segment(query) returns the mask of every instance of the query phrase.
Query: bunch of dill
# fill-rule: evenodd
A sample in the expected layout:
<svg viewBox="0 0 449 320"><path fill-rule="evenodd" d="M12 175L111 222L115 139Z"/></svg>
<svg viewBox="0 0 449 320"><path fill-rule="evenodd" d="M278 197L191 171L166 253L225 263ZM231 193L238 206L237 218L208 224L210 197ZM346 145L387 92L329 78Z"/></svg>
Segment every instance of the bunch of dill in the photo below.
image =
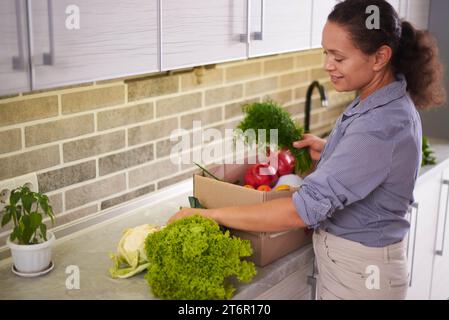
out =
<svg viewBox="0 0 449 320"><path fill-rule="evenodd" d="M305 130L292 120L290 114L286 111L278 104L270 99L262 102L256 102L243 105L242 110L245 115L244 119L240 122L236 128L243 131L244 134L246 130L254 129L255 133L255 141L250 141L252 135L244 135L246 143L254 143L265 142L270 145L270 129L277 129L278 135L278 140L277 142L279 149L289 149L296 159L295 173L306 173L312 168L312 160L307 149L297 149L293 147L293 142L300 140ZM259 136L259 129L265 129L265 140Z"/></svg>

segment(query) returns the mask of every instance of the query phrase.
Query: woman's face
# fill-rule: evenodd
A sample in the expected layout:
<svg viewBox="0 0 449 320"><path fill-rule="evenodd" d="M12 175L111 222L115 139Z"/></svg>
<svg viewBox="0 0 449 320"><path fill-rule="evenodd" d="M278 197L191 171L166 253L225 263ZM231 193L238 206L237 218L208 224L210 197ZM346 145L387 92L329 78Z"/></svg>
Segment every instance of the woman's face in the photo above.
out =
<svg viewBox="0 0 449 320"><path fill-rule="evenodd" d="M334 23L328 21L323 29L322 44L326 56L324 68L329 74L334 87L338 91L349 91L358 90L369 85L375 75L371 67L376 60L371 56L365 55L362 51L354 46L348 34L344 28Z"/></svg>

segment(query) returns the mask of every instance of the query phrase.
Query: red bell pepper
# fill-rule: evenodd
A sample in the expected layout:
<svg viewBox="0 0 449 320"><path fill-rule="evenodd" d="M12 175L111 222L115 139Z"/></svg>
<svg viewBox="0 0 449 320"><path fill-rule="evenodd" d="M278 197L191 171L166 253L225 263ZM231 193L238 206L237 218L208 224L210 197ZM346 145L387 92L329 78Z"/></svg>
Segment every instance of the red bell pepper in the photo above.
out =
<svg viewBox="0 0 449 320"><path fill-rule="evenodd" d="M278 175L281 176L293 173L296 165L296 159L293 155L289 149L284 149L279 152L278 157Z"/></svg>

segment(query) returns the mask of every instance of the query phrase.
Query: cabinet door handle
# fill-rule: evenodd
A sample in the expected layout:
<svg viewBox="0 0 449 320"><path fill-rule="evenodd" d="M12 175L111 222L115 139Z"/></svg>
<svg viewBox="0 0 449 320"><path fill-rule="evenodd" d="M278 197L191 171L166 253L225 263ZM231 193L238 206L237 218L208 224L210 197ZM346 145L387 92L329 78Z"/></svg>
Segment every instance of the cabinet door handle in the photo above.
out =
<svg viewBox="0 0 449 320"><path fill-rule="evenodd" d="M54 65L55 61L55 56L54 51L55 53L54 42L54 29L53 8L53 0L47 0L48 19L49 33L49 52L47 53L43 53L43 64L46 65L50 65L48 66Z"/></svg>
<svg viewBox="0 0 449 320"><path fill-rule="evenodd" d="M158 67L159 71L162 71L163 67L163 61L162 56L163 52L162 45L163 41L162 32L163 32L162 25L162 20L163 14L162 9L163 11L162 4L162 0L157 0L157 20L158 36L158 40L157 44L158 48Z"/></svg>
<svg viewBox="0 0 449 320"><path fill-rule="evenodd" d="M251 1L253 0L248 0L246 1L247 13L247 30L246 34L240 34L240 42L247 43L249 44L251 40L260 41L264 40L263 39L264 27L264 16L265 0L260 0L261 2L260 28L260 32L251 32Z"/></svg>
<svg viewBox="0 0 449 320"><path fill-rule="evenodd" d="M263 40L264 28L264 18L265 4L265 0L260 0L261 4L260 24L260 31L258 32L253 32L251 35L252 40L261 41Z"/></svg>
<svg viewBox="0 0 449 320"><path fill-rule="evenodd" d="M410 286L411 288L413 279L414 261L416 243L417 221L418 216L419 204L417 203L413 203L410 207L408 211L410 215L410 223L411 227L414 220L413 235L413 241L412 250L411 254L409 254L410 248L411 230L409 231L407 245L407 258L409 259L410 263L410 273L409 288ZM415 211L415 218L413 221L413 209L417 209Z"/></svg>
<svg viewBox="0 0 449 320"><path fill-rule="evenodd" d="M443 231L441 245L441 249L437 249L436 252L437 255L442 256L443 256L444 252L445 235L446 231L446 227L447 219L449 208L449 180L443 180L442 184L448 186L446 201L445 211L443 223Z"/></svg>
<svg viewBox="0 0 449 320"><path fill-rule="evenodd" d="M312 264L312 275L307 276L307 284L311 286L311 300L318 300L317 293L317 286L316 269L317 271L316 260L314 256Z"/></svg>
<svg viewBox="0 0 449 320"><path fill-rule="evenodd" d="M250 24L251 0L246 0L246 33L244 34L240 34L239 42L240 40L240 42L249 44L251 39L249 37L251 25Z"/></svg>
<svg viewBox="0 0 449 320"><path fill-rule="evenodd" d="M12 64L13 70L24 70L25 68L24 44L24 33L22 21L22 5L23 1L21 0L15 0L16 23L18 42L17 44L18 48L18 56L16 56L12 57Z"/></svg>

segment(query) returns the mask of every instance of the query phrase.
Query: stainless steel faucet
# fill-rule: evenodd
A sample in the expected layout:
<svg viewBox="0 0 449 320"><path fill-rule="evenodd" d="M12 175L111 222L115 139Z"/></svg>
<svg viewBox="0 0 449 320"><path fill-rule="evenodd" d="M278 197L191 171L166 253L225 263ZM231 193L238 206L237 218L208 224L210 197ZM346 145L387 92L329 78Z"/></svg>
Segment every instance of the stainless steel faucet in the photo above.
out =
<svg viewBox="0 0 449 320"><path fill-rule="evenodd" d="M313 91L315 87L317 87L319 91L320 95L320 99L322 107L328 107L328 102L327 93L323 85L322 85L317 81L313 81L309 86L306 94L305 111L305 118L304 127L305 133L309 133L310 131L310 124L311 100Z"/></svg>

